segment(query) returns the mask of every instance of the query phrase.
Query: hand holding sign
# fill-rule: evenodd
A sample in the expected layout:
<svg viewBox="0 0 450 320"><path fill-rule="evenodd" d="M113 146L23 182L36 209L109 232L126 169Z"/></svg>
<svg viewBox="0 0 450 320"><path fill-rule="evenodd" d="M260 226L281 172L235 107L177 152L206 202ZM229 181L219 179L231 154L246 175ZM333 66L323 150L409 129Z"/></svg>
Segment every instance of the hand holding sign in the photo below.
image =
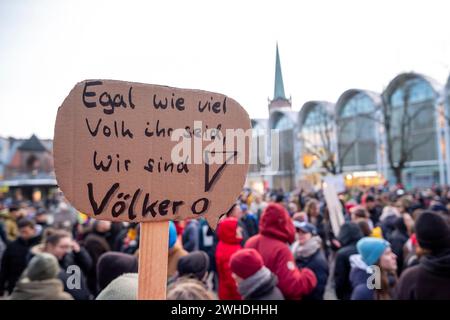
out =
<svg viewBox="0 0 450 320"><path fill-rule="evenodd" d="M212 228L216 227L219 217L226 213L234 203L243 186L248 168L251 135L249 114L235 101L223 95L204 91L181 89L154 85L108 80L91 80L77 83L58 111L55 128L54 147L55 168L58 184L71 204L80 211L98 219L118 221L153 222L205 217ZM162 226L161 236L167 238Z"/></svg>

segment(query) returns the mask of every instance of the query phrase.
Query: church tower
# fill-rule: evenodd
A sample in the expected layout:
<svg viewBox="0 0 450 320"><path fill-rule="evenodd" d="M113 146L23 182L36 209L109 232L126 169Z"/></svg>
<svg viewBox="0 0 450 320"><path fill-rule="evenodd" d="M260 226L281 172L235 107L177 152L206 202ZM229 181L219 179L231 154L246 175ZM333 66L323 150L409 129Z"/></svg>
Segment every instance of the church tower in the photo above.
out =
<svg viewBox="0 0 450 320"><path fill-rule="evenodd" d="M287 99L285 95L284 86L281 67L280 57L279 53L278 44L276 46L276 51L275 74L275 78L274 93L272 101L269 98L269 112L273 111L280 108L291 108L291 99Z"/></svg>

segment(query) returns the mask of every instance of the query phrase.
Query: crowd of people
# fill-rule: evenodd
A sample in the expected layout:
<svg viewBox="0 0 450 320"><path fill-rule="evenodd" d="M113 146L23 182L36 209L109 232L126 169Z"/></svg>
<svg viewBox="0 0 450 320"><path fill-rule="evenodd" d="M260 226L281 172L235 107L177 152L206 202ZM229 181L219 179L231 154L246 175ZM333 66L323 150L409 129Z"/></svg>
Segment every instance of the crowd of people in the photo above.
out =
<svg viewBox="0 0 450 320"><path fill-rule="evenodd" d="M436 187L406 191L398 186L356 188L340 193L339 197L345 222L340 226L338 232L332 227L329 211L322 191L296 191L268 190L263 194L250 189L244 189L232 210L220 220L216 231L212 230L204 219L170 222L167 265L167 299L274 300L383 300L450 299L450 187ZM67 203L61 195L43 202L34 203L0 196L0 296L4 299L137 299L139 241L139 224L96 220L78 212Z"/></svg>

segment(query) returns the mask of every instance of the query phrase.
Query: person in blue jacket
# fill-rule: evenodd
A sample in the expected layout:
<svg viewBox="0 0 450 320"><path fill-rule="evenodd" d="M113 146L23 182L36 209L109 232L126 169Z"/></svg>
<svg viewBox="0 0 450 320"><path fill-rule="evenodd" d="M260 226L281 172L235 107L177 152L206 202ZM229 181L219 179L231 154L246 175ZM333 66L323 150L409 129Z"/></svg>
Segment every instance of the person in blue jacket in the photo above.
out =
<svg viewBox="0 0 450 320"><path fill-rule="evenodd" d="M359 254L353 255L349 258L352 268L350 274L350 279L353 288L351 300L389 300L393 295L393 290L397 280L396 272L397 266L396 255L392 252L390 244L387 240L371 237L364 237L357 242L357 250Z"/></svg>

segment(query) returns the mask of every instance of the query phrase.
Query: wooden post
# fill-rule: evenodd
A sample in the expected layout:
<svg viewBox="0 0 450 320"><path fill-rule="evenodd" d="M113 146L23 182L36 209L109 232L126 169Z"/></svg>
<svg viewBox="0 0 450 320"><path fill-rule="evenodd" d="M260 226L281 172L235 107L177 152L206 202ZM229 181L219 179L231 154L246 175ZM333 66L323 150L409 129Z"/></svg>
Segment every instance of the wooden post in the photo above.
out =
<svg viewBox="0 0 450 320"><path fill-rule="evenodd" d="M142 222L140 228L139 259L139 272L138 295L138 300L166 300L167 273L168 255L168 243L169 221L160 221L158 222Z"/></svg>

